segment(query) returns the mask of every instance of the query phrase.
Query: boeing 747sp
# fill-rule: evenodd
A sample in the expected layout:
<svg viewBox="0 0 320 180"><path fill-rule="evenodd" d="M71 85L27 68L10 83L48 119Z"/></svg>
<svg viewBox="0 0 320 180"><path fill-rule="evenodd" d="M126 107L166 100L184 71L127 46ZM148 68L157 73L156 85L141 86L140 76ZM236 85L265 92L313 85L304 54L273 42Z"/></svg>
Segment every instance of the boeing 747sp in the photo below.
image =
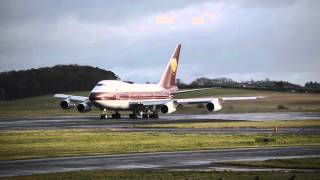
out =
<svg viewBox="0 0 320 180"><path fill-rule="evenodd" d="M221 101L230 100L244 100L257 99L261 97L237 97L215 98L199 98L179 99L175 99L173 95L180 93L191 91L196 91L201 89L178 91L176 84L176 77L179 60L181 45L179 44L175 49L158 84L143 84L129 83L117 80L103 80L97 83L90 93L89 97L77 96L62 94L55 94L54 97L63 99L61 100L60 105L62 109L68 109L74 107L76 107L78 111L83 113L90 111L92 106L95 106L102 111L101 119L109 118L106 112L114 112L111 117L114 118L120 118L121 116L120 111L128 111L133 112L128 116L131 118L137 118L138 116L142 116L142 118L158 118L158 112L167 113L174 113L179 104L206 104L207 109L210 111L218 111L222 109Z"/></svg>

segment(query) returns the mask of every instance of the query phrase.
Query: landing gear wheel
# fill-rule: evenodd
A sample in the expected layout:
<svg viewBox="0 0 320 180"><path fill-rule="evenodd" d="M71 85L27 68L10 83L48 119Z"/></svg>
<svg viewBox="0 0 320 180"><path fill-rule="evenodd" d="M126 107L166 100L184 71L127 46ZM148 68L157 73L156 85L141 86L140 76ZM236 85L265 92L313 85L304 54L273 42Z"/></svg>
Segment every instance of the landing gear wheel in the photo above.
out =
<svg viewBox="0 0 320 180"><path fill-rule="evenodd" d="M149 117L150 118L158 119L159 117L159 115L157 114L150 114Z"/></svg>
<svg viewBox="0 0 320 180"><path fill-rule="evenodd" d="M129 118L132 119L136 119L137 118L137 114L129 114Z"/></svg>
<svg viewBox="0 0 320 180"><path fill-rule="evenodd" d="M105 114L101 114L100 117L100 119L104 120L102 119L107 119L107 115Z"/></svg>
<svg viewBox="0 0 320 180"><path fill-rule="evenodd" d="M112 118L115 119L120 119L121 118L121 114L112 114Z"/></svg>

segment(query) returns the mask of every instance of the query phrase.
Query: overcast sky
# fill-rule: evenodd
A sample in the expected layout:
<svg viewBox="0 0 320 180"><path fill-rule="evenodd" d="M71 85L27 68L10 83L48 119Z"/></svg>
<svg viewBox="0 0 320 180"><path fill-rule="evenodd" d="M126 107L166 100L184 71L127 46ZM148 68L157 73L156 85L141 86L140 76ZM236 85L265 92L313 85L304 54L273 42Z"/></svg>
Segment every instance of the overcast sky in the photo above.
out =
<svg viewBox="0 0 320 180"><path fill-rule="evenodd" d="M268 78L274 80L286 80L296 83L303 84L307 81L320 81L320 0L246 0L186 1L172 0L150 1L120 0L122 1L88 0L63 1L59 0L30 0L26 1L16 0L0 0L0 71L16 70L34 68L59 64L74 64L87 65L112 70L123 79L138 82L157 82L176 44L181 43L182 47L178 72L178 77L187 83L198 77L227 77L237 80L263 79Z"/></svg>

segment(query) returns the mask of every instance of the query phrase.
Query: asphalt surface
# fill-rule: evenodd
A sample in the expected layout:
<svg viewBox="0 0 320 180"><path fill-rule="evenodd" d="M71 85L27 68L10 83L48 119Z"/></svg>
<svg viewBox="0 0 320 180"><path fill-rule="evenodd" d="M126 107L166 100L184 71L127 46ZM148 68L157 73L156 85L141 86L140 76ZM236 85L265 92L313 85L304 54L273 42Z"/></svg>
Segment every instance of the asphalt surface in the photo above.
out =
<svg viewBox="0 0 320 180"><path fill-rule="evenodd" d="M231 168L222 166L221 162L231 161L252 160L261 160L282 158L309 157L320 156L320 147L275 147L271 148L254 148L232 149L228 149L205 151L174 152L129 154L123 155L107 155L91 156L73 157L59 158L41 159L27 160L5 161L0 161L0 177L26 175L59 172L63 172L85 170L96 170L100 169L113 170L161 169L165 170L172 169L179 170L192 169L196 170L207 169L214 169L218 170ZM269 171L282 170L287 171L286 169L263 169Z"/></svg>
<svg viewBox="0 0 320 180"><path fill-rule="evenodd" d="M0 131L17 130L53 129L74 129L72 128L83 129L89 128L98 129L104 129L135 132L168 132L183 133L187 132L198 133L229 134L264 134L273 133L273 129L245 128L217 128L213 129L177 128L138 128L134 125L149 124L174 123L212 122L235 121L241 121L245 120L250 121L286 120L320 119L320 113L233 113L231 114L215 114L193 115L164 115L157 119L130 119L126 117L119 119L112 119L102 120L95 116L65 116L59 117L25 118L0 118ZM320 128L316 127L309 127L307 128L279 128L277 133L284 134L320 134Z"/></svg>
<svg viewBox="0 0 320 180"><path fill-rule="evenodd" d="M179 170L188 170L192 169L209 170L253 171L290 171L290 169L250 169L242 167L232 167L223 165L219 162L238 160L261 160L279 158L320 156L320 147L296 147L274 148L266 148L230 149L207 151L174 152L160 153L147 153L120 155L111 155L89 156L58 158L8 161L0 161L0 177L37 174L86 170L106 169L111 170L150 169ZM179 115L164 115L157 119L130 119L125 117L121 119L113 119L101 120L96 116L78 116L19 118L7 117L0 117L0 131L23 130L50 129L83 129L87 128L139 132L153 132L198 133L231 134L263 134L274 133L272 129L246 128L226 128L204 129L182 128L139 128L134 125L144 124L179 123L208 122L239 121L297 120L312 119L320 119L320 113L235 113L231 114ZM306 128L282 128L278 129L278 133L283 134L320 134L320 128L316 127L310 127ZM320 170L311 170L317 172ZM301 170L308 172L309 170Z"/></svg>

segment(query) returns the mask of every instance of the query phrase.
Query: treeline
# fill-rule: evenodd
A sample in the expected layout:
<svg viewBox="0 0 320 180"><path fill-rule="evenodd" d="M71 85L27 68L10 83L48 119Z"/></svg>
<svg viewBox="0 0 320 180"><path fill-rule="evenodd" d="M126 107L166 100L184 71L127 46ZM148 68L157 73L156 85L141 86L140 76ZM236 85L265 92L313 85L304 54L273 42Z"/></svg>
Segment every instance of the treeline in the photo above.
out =
<svg viewBox="0 0 320 180"><path fill-rule="evenodd" d="M320 89L320 83L316 82L314 82L310 81L312 82L307 82L305 85L306 88L313 89Z"/></svg>
<svg viewBox="0 0 320 180"><path fill-rule="evenodd" d="M177 86L180 88L193 88L214 87L236 88L243 88L250 89L263 90L284 91L296 92L311 93L320 93L320 83L314 82L308 82L303 86L285 81L273 81L268 79L255 81L254 80L239 82L233 80L229 78L219 78L211 79L202 77L195 80L188 84L187 83L183 83L181 80L177 79Z"/></svg>
<svg viewBox="0 0 320 180"><path fill-rule="evenodd" d="M117 75L111 71L108 71L101 69L88 66L70 65L57 65L53 67L48 67L36 69L17 71L4 72L0 73L0 100L9 100L27 97L58 93L71 91L86 90L90 90L98 81L102 80L106 80L119 79Z"/></svg>

